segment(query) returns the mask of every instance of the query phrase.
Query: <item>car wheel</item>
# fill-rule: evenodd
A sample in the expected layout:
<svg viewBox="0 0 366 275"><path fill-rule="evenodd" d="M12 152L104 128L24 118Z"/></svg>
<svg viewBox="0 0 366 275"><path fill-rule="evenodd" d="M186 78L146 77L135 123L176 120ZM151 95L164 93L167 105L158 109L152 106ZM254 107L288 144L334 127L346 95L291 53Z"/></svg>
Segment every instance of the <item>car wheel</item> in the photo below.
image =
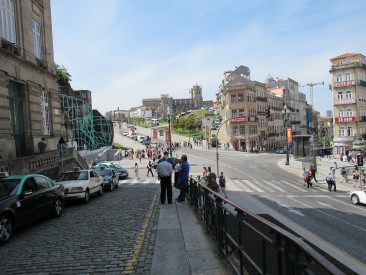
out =
<svg viewBox="0 0 366 275"><path fill-rule="evenodd" d="M353 204L358 205L359 203L359 199L358 195L354 194L351 196L351 200Z"/></svg>
<svg viewBox="0 0 366 275"><path fill-rule="evenodd" d="M110 191L112 192L114 190L114 186L113 181L110 185Z"/></svg>
<svg viewBox="0 0 366 275"><path fill-rule="evenodd" d="M13 221L9 215L3 214L1 215L0 216L0 245L2 245L8 242L10 239L12 235L13 231Z"/></svg>
<svg viewBox="0 0 366 275"><path fill-rule="evenodd" d="M98 192L98 196L102 196L103 194L103 187L101 184L99 191Z"/></svg>
<svg viewBox="0 0 366 275"><path fill-rule="evenodd" d="M63 204L61 198L56 198L54 202L53 209L53 216L56 217L60 217L62 215L63 209Z"/></svg>
<svg viewBox="0 0 366 275"><path fill-rule="evenodd" d="M90 194L88 188L85 193L85 196L83 200L85 204L86 202L86 204L89 203L90 199Z"/></svg>

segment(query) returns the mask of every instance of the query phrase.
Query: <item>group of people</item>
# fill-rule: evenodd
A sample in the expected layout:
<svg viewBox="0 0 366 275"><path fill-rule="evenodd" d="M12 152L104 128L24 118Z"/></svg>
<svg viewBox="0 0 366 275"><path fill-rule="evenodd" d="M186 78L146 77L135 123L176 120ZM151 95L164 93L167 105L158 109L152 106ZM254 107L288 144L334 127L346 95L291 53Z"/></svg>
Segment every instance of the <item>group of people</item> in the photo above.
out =
<svg viewBox="0 0 366 275"><path fill-rule="evenodd" d="M164 204L167 198L168 204L172 204L172 176L174 172L174 187L180 189L180 193L177 199L177 202L181 202L185 201L185 195L188 190L189 186L189 176L190 166L188 162L187 155L183 154L178 162L172 163L168 161L168 154L164 154L161 160L157 165L156 169L160 183L161 188L160 197L161 204Z"/></svg>
<svg viewBox="0 0 366 275"><path fill-rule="evenodd" d="M225 190L226 190L226 180L224 175L223 172L221 172L219 178L218 176L219 182L218 186L216 180L216 174L211 172L211 168L209 167L203 167L203 171L202 176L204 181L206 185L214 191L217 192L222 192L226 199L228 197Z"/></svg>
<svg viewBox="0 0 366 275"><path fill-rule="evenodd" d="M317 173L316 167L313 163L310 167L310 169L306 170L307 169L303 168L304 186L308 185L307 186L307 188L312 187L313 187L311 180L314 179L316 183L317 182L319 181L316 178L316 171Z"/></svg>

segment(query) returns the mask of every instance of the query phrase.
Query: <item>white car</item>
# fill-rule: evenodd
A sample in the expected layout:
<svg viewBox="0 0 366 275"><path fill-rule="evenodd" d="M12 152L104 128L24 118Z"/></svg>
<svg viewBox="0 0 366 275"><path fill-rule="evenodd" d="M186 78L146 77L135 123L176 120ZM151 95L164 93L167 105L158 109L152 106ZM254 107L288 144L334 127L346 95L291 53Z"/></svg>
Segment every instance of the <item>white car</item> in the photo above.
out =
<svg viewBox="0 0 366 275"><path fill-rule="evenodd" d="M137 141L141 143L142 143L143 140L146 139L146 136L139 135L138 137L137 135Z"/></svg>
<svg viewBox="0 0 366 275"><path fill-rule="evenodd" d="M80 199L84 201L84 203L88 203L90 199L90 195L94 194L98 194L99 196L103 195L103 189L104 185L103 183L103 179L98 173L91 169L85 170L76 169L73 171L69 171L63 172L56 182L64 186L65 199Z"/></svg>
<svg viewBox="0 0 366 275"><path fill-rule="evenodd" d="M351 200L353 204L357 205L361 203L362 204L366 204L366 191L353 191L351 194Z"/></svg>

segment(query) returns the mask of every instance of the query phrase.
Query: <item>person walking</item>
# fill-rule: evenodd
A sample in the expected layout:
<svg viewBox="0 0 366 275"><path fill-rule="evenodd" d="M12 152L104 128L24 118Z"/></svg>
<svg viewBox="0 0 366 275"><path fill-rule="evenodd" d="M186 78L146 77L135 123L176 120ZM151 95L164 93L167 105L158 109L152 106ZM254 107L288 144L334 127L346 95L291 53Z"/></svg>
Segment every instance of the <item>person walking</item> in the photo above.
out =
<svg viewBox="0 0 366 275"><path fill-rule="evenodd" d="M140 180L139 175L139 170L138 165L139 164L135 163L134 172L135 172L135 176L137 180Z"/></svg>
<svg viewBox="0 0 366 275"><path fill-rule="evenodd" d="M342 184L344 178L346 184L347 183L348 183L347 171L346 171L345 167L342 167L340 171L341 175L341 181L340 181Z"/></svg>
<svg viewBox="0 0 366 275"><path fill-rule="evenodd" d="M39 147L40 154L44 154L46 151L47 144L45 139L46 138L42 137L41 141L38 142L38 149Z"/></svg>
<svg viewBox="0 0 366 275"><path fill-rule="evenodd" d="M189 176L190 166L187 159L187 155L185 154L184 153L181 157L181 164L179 168L178 169L179 171L178 184L180 188L180 193L178 197L177 202L181 202L185 201L185 195L189 187L188 183L189 179Z"/></svg>
<svg viewBox="0 0 366 275"><path fill-rule="evenodd" d="M307 170L306 175L306 179L307 187L308 189L310 185L312 188L311 178L312 180L312 175L311 171Z"/></svg>
<svg viewBox="0 0 366 275"><path fill-rule="evenodd" d="M160 196L161 204L164 204L167 197L167 199L169 204L173 203L172 202L172 189L171 176L173 172L173 169L171 164L167 162L168 156L164 155L162 159L164 159L157 166L156 171L157 169L158 178L160 181L161 191Z"/></svg>
<svg viewBox="0 0 366 275"><path fill-rule="evenodd" d="M307 171L304 166L303 170L303 174L304 184L305 187L307 181L306 179L307 173Z"/></svg>
<svg viewBox="0 0 366 275"><path fill-rule="evenodd" d="M152 164L150 160L149 163L147 165L147 178L149 175L149 171L151 174L153 178L154 176L152 169Z"/></svg>
<svg viewBox="0 0 366 275"><path fill-rule="evenodd" d="M328 191L331 191L332 187L333 185L334 187L334 192L336 192L336 184L335 177L332 172L333 171L329 171L328 175L327 175L325 180L328 186Z"/></svg>
<svg viewBox="0 0 366 275"><path fill-rule="evenodd" d="M316 182L318 182L316 178L316 174L317 170L316 172L316 166L313 164L312 163L310 170L312 177L315 181Z"/></svg>
<svg viewBox="0 0 366 275"><path fill-rule="evenodd" d="M226 180L224 175L222 171L219 177L219 183L220 191L224 194L225 198L229 198L228 197L225 191L226 184Z"/></svg>

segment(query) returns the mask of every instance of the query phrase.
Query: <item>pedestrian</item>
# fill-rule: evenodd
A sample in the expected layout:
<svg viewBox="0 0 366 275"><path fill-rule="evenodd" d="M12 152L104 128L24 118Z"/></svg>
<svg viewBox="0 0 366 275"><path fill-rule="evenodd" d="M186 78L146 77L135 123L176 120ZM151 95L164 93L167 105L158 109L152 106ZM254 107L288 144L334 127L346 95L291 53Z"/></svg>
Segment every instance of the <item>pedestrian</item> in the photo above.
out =
<svg viewBox="0 0 366 275"><path fill-rule="evenodd" d="M209 172L207 168L205 167L203 167L203 173L202 174L203 178L207 184L207 179Z"/></svg>
<svg viewBox="0 0 366 275"><path fill-rule="evenodd" d="M97 162L95 158L93 158L91 164L92 167L98 164L97 163Z"/></svg>
<svg viewBox="0 0 366 275"><path fill-rule="evenodd" d="M222 171L219 178L219 183L220 191L224 194L225 198L229 198L228 197L225 191L226 184L226 180L224 175Z"/></svg>
<svg viewBox="0 0 366 275"><path fill-rule="evenodd" d="M171 204L172 202L172 189L171 176L173 172L173 169L171 164L167 162L168 156L164 155L162 159L164 159L157 166L156 171L157 169L158 178L160 181L161 191L160 196L161 204L165 203L166 196L167 197L168 203Z"/></svg>
<svg viewBox="0 0 366 275"><path fill-rule="evenodd" d="M151 174L153 178L154 176L152 169L152 164L150 160L149 163L147 165L147 170L148 168L147 172L147 176L149 176L149 171Z"/></svg>
<svg viewBox="0 0 366 275"><path fill-rule="evenodd" d="M314 182L318 182L316 178L316 171L317 173L315 164L312 164L311 167L310 171L313 179L316 181Z"/></svg>
<svg viewBox="0 0 366 275"><path fill-rule="evenodd" d="M354 169L352 173L353 183L353 187L357 187L356 186L358 183L359 177L358 173L356 169Z"/></svg>
<svg viewBox="0 0 366 275"><path fill-rule="evenodd" d="M135 172L135 176L137 180L140 180L139 175L139 170L138 165L139 164L135 163L134 172Z"/></svg>
<svg viewBox="0 0 366 275"><path fill-rule="evenodd" d="M327 175L325 180L328 186L328 191L331 191L332 187L333 185L334 187L334 192L336 192L336 184L335 177L332 173L332 171L329 171L328 175Z"/></svg>
<svg viewBox="0 0 366 275"><path fill-rule="evenodd" d="M38 146L40 153L40 154L44 154L46 151L47 144L45 138L43 137L42 136L41 141L38 142Z"/></svg>
<svg viewBox="0 0 366 275"><path fill-rule="evenodd" d="M185 195L188 190L189 186L188 184L189 178L190 165L189 165L186 154L183 154L181 157L181 164L179 168L178 169L179 171L178 184L180 191L180 193L178 197L177 202L180 202L185 201Z"/></svg>
<svg viewBox="0 0 366 275"><path fill-rule="evenodd" d="M63 154L62 155L66 153L66 143L63 137L60 137L57 147L59 154Z"/></svg>
<svg viewBox="0 0 366 275"><path fill-rule="evenodd" d="M307 187L308 189L310 185L312 188L312 184L311 182L312 176L311 171L307 170L306 175L306 179Z"/></svg>
<svg viewBox="0 0 366 275"><path fill-rule="evenodd" d="M178 161L180 160L176 161L174 168L174 185L177 185L178 184L179 170L180 165L180 161Z"/></svg>
<svg viewBox="0 0 366 275"><path fill-rule="evenodd" d="M341 175L341 182L340 180L341 184L343 181L343 178L347 184L348 182L347 172L345 168L346 167L342 167L340 171Z"/></svg>
<svg viewBox="0 0 366 275"><path fill-rule="evenodd" d="M307 172L304 166L303 170L303 174L304 184L305 187L307 181L306 180Z"/></svg>
<svg viewBox="0 0 366 275"><path fill-rule="evenodd" d="M366 185L365 178L365 173L363 168L361 171L361 185L364 190L365 187L365 183Z"/></svg>

